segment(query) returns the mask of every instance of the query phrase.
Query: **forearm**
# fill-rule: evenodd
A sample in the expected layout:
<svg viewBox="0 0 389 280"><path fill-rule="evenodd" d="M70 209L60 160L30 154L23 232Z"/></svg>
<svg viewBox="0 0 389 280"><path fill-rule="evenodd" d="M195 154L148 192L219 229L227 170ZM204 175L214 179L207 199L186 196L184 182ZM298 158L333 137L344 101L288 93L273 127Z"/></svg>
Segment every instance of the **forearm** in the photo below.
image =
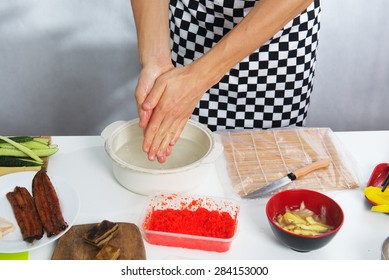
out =
<svg viewBox="0 0 389 280"><path fill-rule="evenodd" d="M137 32L138 42L138 48L140 64L143 66L150 64L158 64L163 65L171 62L170 38L169 23L169 0L131 0L131 3Z"/></svg>
<svg viewBox="0 0 389 280"><path fill-rule="evenodd" d="M312 2L312 0L260 0L252 9L244 19L225 36L211 49L207 53L192 64L193 72L202 75L197 79L204 82L201 85L205 91L216 83L233 67L243 59L261 46L281 29L291 20L307 8Z"/></svg>

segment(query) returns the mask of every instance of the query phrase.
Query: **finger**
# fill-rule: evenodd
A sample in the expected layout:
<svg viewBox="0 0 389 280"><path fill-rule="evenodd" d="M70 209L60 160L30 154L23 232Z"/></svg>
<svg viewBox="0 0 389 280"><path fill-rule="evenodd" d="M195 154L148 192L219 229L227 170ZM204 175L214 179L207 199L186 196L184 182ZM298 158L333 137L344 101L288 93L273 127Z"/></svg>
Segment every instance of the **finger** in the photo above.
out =
<svg viewBox="0 0 389 280"><path fill-rule="evenodd" d="M165 136L165 131L160 129L160 127L165 115L164 110L153 110L157 104L160 98L163 93L165 88L164 84L157 81L147 97L145 101L142 105L142 110L145 105L147 107L148 98L151 96L151 100L156 103L154 104L145 111L151 113L144 118L147 119L147 124L144 128L144 132L143 151L147 153L150 160L154 160L155 156L156 156L161 139Z"/></svg>
<svg viewBox="0 0 389 280"><path fill-rule="evenodd" d="M163 78L158 78L153 87L149 93L146 97L141 106L143 110L149 111L154 109L158 104L158 103L166 88L166 84Z"/></svg>
<svg viewBox="0 0 389 280"><path fill-rule="evenodd" d="M147 126L151 116L152 112L152 111L139 110L139 127L144 129Z"/></svg>
<svg viewBox="0 0 389 280"><path fill-rule="evenodd" d="M162 158L166 157L166 148L168 147L171 140L174 136L178 127L177 121L171 120L169 118L164 112L164 110L162 110L159 107L155 110L155 114L152 115L152 119L150 123L159 123L158 128L152 127L146 134L151 132L154 136L152 142L150 146L151 147L148 154L150 159L154 159L156 157ZM156 118L158 120L155 122Z"/></svg>
<svg viewBox="0 0 389 280"><path fill-rule="evenodd" d="M154 158L157 153L157 149L159 148L155 146L155 143L153 147L154 139L158 133L161 120L156 118L152 115L149 122L145 128L144 129L144 138L142 148L145 153L148 153L148 156L150 160L154 160Z"/></svg>
<svg viewBox="0 0 389 280"><path fill-rule="evenodd" d="M150 147L148 154L150 160L154 160L156 156L157 157L162 157L166 156L166 152L165 151L161 146L162 142L163 143L164 139L168 137L169 126L166 125L166 122L162 121L157 129L155 126L146 132L146 135L150 133L150 130L154 136L152 141Z"/></svg>
<svg viewBox="0 0 389 280"><path fill-rule="evenodd" d="M165 136L167 132L167 126L162 124L166 115L160 110L153 110L153 114L151 115L150 120L147 126L144 130L144 134L143 149L148 154L149 160L154 160L157 154L160 144L162 140Z"/></svg>
<svg viewBox="0 0 389 280"><path fill-rule="evenodd" d="M147 111L142 108L142 105L148 93L148 90L147 83L145 83L144 79L140 78L140 79L137 86L135 90L135 99L137 103L138 114L139 118L139 126L142 128L146 127L149 120L150 119L151 111Z"/></svg>
<svg viewBox="0 0 389 280"><path fill-rule="evenodd" d="M179 124L176 130L176 132L169 144L170 146L174 146L180 137L182 132L184 129L187 123L188 119L183 119Z"/></svg>
<svg viewBox="0 0 389 280"><path fill-rule="evenodd" d="M162 158L166 158L166 156L170 155L172 148L172 146L170 146L170 143L176 134L178 127L178 122L174 122L176 123L169 127L169 131L166 134L166 135L160 143L157 155L158 159Z"/></svg>
<svg viewBox="0 0 389 280"><path fill-rule="evenodd" d="M168 157L164 155L162 156L157 156L157 159L159 163L163 163L166 162L167 158Z"/></svg>
<svg viewBox="0 0 389 280"><path fill-rule="evenodd" d="M172 150L172 146L169 145L166 150L166 156L169 156L171 154Z"/></svg>
<svg viewBox="0 0 389 280"><path fill-rule="evenodd" d="M167 157L171 154L173 147L173 146L178 140L183 130L184 129L188 119L184 119L184 120L177 121L171 126L170 127L169 131L161 143L157 155L159 163L160 162L165 162Z"/></svg>

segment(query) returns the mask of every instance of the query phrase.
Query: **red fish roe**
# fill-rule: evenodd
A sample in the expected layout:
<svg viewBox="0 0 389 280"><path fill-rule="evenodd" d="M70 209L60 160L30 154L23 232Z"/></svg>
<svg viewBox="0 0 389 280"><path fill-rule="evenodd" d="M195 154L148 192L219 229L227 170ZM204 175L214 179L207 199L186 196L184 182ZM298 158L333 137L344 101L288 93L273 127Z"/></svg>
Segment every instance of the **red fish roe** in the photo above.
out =
<svg viewBox="0 0 389 280"><path fill-rule="evenodd" d="M198 196L183 196L176 194L161 194L151 198L150 203L146 211L142 224L145 240L151 244L209 251L221 252L225 252L229 249L237 227L237 222L239 210L239 205L234 201L227 199Z"/></svg>
<svg viewBox="0 0 389 280"><path fill-rule="evenodd" d="M184 209L180 210L171 209L157 210L152 211L148 218L147 227L148 230L164 232L176 233L219 238L229 238L233 237L235 230L236 220L232 218L228 212L221 212L214 210L211 211L201 207L200 207L195 210Z"/></svg>

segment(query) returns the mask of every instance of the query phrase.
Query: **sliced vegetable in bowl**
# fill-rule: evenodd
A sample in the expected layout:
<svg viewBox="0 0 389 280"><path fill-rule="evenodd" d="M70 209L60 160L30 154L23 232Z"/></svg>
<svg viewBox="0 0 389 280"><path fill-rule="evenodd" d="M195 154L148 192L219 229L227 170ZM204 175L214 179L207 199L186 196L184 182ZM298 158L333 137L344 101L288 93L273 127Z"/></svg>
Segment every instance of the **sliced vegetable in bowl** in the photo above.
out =
<svg viewBox="0 0 389 280"><path fill-rule="evenodd" d="M306 252L319 249L327 245L334 237L338 233L342 226L344 221L344 214L340 205L330 197L320 192L307 189L292 189L282 191L272 196L268 201L266 205L266 214L271 230L279 241L288 247L296 251L302 252ZM295 214L291 220L291 215L286 215L289 225L285 225L285 227L289 226L294 227L299 223L304 227L308 228L310 233L308 235L305 228L303 233L300 228L298 232L293 232L284 227L284 225L279 223L278 217L282 217L287 212L300 215L298 218ZM315 232L311 229L319 229L321 230Z"/></svg>
<svg viewBox="0 0 389 280"><path fill-rule="evenodd" d="M287 206L284 214L278 214L276 217L276 223L284 229L293 233L298 234L310 236L315 236L329 231L333 229L333 227L326 224L326 217L325 208L322 206L320 215L316 213L305 207L304 201L302 201L299 208L295 209L289 209Z"/></svg>

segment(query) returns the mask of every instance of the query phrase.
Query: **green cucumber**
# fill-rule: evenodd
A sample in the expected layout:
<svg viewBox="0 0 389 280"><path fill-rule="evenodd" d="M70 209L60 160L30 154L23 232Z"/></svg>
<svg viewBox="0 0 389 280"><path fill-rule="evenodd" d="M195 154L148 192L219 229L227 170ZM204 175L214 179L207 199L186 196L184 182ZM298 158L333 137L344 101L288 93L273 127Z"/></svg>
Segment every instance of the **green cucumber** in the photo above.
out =
<svg viewBox="0 0 389 280"><path fill-rule="evenodd" d="M10 139L15 142L20 143L25 142L32 141L34 138L30 136L15 136L11 137L8 137L8 139ZM0 143L6 143L8 142L2 139L0 139Z"/></svg>
<svg viewBox="0 0 389 280"><path fill-rule="evenodd" d="M0 166L7 167L14 167L33 166L43 166L43 163L28 159L15 157L7 156L0 156Z"/></svg>
<svg viewBox="0 0 389 280"><path fill-rule="evenodd" d="M23 142L18 143L32 150L35 149L46 149L50 147L48 145L43 143L39 141L33 140L29 141ZM14 148L14 145L7 143L0 143L0 148Z"/></svg>
<svg viewBox="0 0 389 280"><path fill-rule="evenodd" d="M50 156L57 152L59 150L58 149L57 145L50 145L50 147L45 149L43 149L29 150L32 151L38 158L41 157ZM20 150L13 148L0 148L0 155L3 156L23 157L27 157L30 156L26 154Z"/></svg>
<svg viewBox="0 0 389 280"><path fill-rule="evenodd" d="M48 138L38 137L34 137L33 140L34 141L42 143L42 144L49 145L50 139Z"/></svg>
<svg viewBox="0 0 389 280"><path fill-rule="evenodd" d="M2 140L8 143L13 145L13 146L17 148L24 154L39 162L43 162L43 160L35 153L30 149L22 145L21 144L14 141L9 138L4 136L0 136L0 140Z"/></svg>

